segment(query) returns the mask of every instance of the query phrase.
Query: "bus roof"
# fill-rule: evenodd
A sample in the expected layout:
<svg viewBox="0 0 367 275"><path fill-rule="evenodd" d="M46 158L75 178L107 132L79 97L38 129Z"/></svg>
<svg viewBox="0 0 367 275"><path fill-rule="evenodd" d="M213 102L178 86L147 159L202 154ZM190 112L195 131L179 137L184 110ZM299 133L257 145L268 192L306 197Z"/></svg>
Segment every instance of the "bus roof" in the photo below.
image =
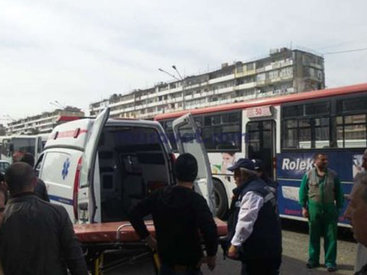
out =
<svg viewBox="0 0 367 275"><path fill-rule="evenodd" d="M278 105L284 103L315 99L329 97L331 96L344 95L362 92L367 92L367 83L353 85L335 88L305 92L295 94L272 97L261 98L235 103L225 104L211 107L207 107L196 109L186 110L175 112L170 113L162 114L155 116L155 120L161 120L179 117L187 113L190 113L194 115L199 114L210 113L240 109L242 109L260 106L273 105Z"/></svg>

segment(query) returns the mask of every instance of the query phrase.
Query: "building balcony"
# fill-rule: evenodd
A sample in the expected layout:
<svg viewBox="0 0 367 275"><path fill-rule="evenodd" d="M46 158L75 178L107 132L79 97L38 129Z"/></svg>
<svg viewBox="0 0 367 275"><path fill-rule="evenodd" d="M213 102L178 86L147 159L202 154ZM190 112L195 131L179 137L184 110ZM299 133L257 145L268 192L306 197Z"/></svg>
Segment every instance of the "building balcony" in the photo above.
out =
<svg viewBox="0 0 367 275"><path fill-rule="evenodd" d="M110 114L111 116L115 116L120 115L120 114L126 112L122 109L118 109L118 110L111 111Z"/></svg>
<svg viewBox="0 0 367 275"><path fill-rule="evenodd" d="M157 102L152 102L146 105L147 108L155 107L161 104L161 102L159 101L155 101Z"/></svg>
<svg viewBox="0 0 367 275"><path fill-rule="evenodd" d="M143 95L136 98L138 100L144 100L148 99L149 95Z"/></svg>
<svg viewBox="0 0 367 275"><path fill-rule="evenodd" d="M172 94L180 92L182 92L182 86L177 87L172 89L168 89L168 90L158 92L153 96L152 97L160 96L169 95L167 94Z"/></svg>
<svg viewBox="0 0 367 275"><path fill-rule="evenodd" d="M235 77L238 78L247 76L256 74L256 70L254 69L252 70L244 70L243 72L239 72L235 74Z"/></svg>
<svg viewBox="0 0 367 275"><path fill-rule="evenodd" d="M227 87L215 90L214 94L217 95L218 95L234 91L235 90L235 86L229 86L231 87Z"/></svg>
<svg viewBox="0 0 367 275"><path fill-rule="evenodd" d="M214 91L212 90L205 92L202 93L202 97L206 97L209 96L214 95Z"/></svg>
<svg viewBox="0 0 367 275"><path fill-rule="evenodd" d="M134 98L130 98L130 99L123 100L109 104L110 107L114 107L123 105L128 104L134 103L135 101L135 99Z"/></svg>
<svg viewBox="0 0 367 275"><path fill-rule="evenodd" d="M246 83L239 85L235 86L235 90L249 89L252 88L256 87L256 82L248 82L250 83Z"/></svg>
<svg viewBox="0 0 367 275"><path fill-rule="evenodd" d="M222 82L230 80L233 80L235 78L235 74L230 74L228 75L212 79L211 78L208 82L208 84L213 84Z"/></svg>
<svg viewBox="0 0 367 275"><path fill-rule="evenodd" d="M202 83L194 83L196 84L186 85L185 88L186 90L195 89L199 88L202 84L205 85L207 84L205 83L206 84Z"/></svg>
<svg viewBox="0 0 367 275"><path fill-rule="evenodd" d="M154 118L154 116L161 113L162 112L154 111L153 112L149 112L144 114L142 114L138 117L141 119L149 119Z"/></svg>
<svg viewBox="0 0 367 275"><path fill-rule="evenodd" d="M126 112L130 112L135 110L135 108L133 105L132 107L124 108L123 110Z"/></svg>
<svg viewBox="0 0 367 275"><path fill-rule="evenodd" d="M179 98L172 98L165 101L165 103L174 103L181 102L182 101L182 97L177 97Z"/></svg>
<svg viewBox="0 0 367 275"><path fill-rule="evenodd" d="M272 64L265 66L265 71L268 71L273 69L273 68Z"/></svg>
<svg viewBox="0 0 367 275"><path fill-rule="evenodd" d="M277 69L281 68L281 64L279 62L275 62L271 64L273 70L276 69Z"/></svg>
<svg viewBox="0 0 367 275"><path fill-rule="evenodd" d="M263 68L258 68L256 69L256 73L260 73L265 72L265 67L261 67Z"/></svg>
<svg viewBox="0 0 367 275"><path fill-rule="evenodd" d="M277 81L282 81L292 79L293 78L293 74L288 74L290 75L283 75L279 77L281 78Z"/></svg>
<svg viewBox="0 0 367 275"><path fill-rule="evenodd" d="M280 62L281 67L283 67L292 66L294 63L292 59L290 59L283 62Z"/></svg>
<svg viewBox="0 0 367 275"><path fill-rule="evenodd" d="M293 60L280 60L282 61L277 61L263 67L256 69L256 73L266 72L274 70L285 67L293 65Z"/></svg>

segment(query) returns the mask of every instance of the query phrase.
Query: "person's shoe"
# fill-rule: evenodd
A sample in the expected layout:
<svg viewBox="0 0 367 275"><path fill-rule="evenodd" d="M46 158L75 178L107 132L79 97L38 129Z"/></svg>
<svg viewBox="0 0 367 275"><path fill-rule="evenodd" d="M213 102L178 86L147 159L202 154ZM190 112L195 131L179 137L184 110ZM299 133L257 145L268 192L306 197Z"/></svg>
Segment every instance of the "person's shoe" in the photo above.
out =
<svg viewBox="0 0 367 275"><path fill-rule="evenodd" d="M337 271L337 267L335 266L328 266L327 269L328 272L333 272Z"/></svg>
<svg viewBox="0 0 367 275"><path fill-rule="evenodd" d="M309 269L316 268L320 266L320 264L318 263L315 264L311 262L307 262L306 267Z"/></svg>

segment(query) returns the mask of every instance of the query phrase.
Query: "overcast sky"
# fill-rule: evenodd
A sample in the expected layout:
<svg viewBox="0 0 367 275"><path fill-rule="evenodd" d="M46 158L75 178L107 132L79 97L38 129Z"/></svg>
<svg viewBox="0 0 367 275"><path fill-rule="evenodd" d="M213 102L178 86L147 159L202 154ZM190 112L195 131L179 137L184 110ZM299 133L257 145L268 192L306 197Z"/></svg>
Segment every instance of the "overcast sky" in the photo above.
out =
<svg viewBox="0 0 367 275"><path fill-rule="evenodd" d="M6 123L9 117L16 119L56 109L50 102L56 101L64 105L72 105L87 111L90 103L109 97L112 93L125 93L135 89L148 88L161 81L172 81L170 77L158 71L160 67L174 74L171 65L176 65L182 75L192 75L218 69L223 62L248 61L268 55L270 49L282 47L309 49L324 55L326 86L331 87L367 82L367 50L335 54L326 53L367 48L367 0L315 0L301 1L287 0L267 1L263 0L249 1L245 0L209 1L192 0L178 1L167 0L129 1L64 0L60 1L38 0L27 1L15 0L0 0L0 123Z"/></svg>

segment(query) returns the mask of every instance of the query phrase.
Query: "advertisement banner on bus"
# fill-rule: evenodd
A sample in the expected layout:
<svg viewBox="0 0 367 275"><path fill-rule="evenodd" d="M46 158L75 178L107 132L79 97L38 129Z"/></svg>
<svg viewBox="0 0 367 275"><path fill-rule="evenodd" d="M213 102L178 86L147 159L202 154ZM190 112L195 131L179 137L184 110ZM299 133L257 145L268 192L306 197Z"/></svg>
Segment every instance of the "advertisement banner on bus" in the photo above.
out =
<svg viewBox="0 0 367 275"><path fill-rule="evenodd" d="M298 202L299 198L299 188L304 174L313 167L313 159L315 152L307 152L303 153L283 153L277 155L277 180L279 184L279 196L278 198L280 214L287 216L301 217L301 208ZM359 172L362 171L362 152L342 151L327 152L328 160L329 162L328 167L336 172L342 184L342 187L344 194L349 194L351 190L354 176ZM342 214L344 211L347 203L345 202L344 207L340 214L339 222L346 223L343 219Z"/></svg>

